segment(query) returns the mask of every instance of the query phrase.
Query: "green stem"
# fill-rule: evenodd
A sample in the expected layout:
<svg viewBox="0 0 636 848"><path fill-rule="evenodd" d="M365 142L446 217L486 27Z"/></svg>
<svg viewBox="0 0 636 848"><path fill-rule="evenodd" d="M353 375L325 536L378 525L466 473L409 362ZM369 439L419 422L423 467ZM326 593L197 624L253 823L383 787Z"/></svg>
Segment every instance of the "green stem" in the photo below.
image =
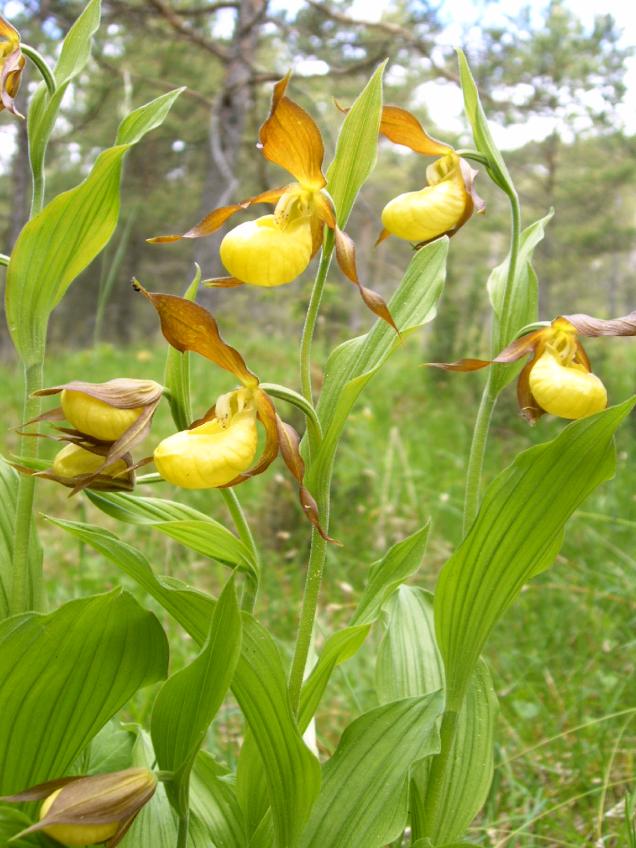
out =
<svg viewBox="0 0 636 848"><path fill-rule="evenodd" d="M30 547L32 531L35 478L23 474L19 481L15 521L12 587L10 605L12 614L22 613L33 608L34 602L40 595L41 575L31 572ZM25 383L23 413L24 422L40 415L41 403L40 397L32 397L33 393L43 387L43 363L25 367ZM37 458L38 454L39 442L37 438L22 436L20 450L22 456L28 458Z"/></svg>
<svg viewBox="0 0 636 848"><path fill-rule="evenodd" d="M303 396L293 390L279 384L265 383L260 383L260 388L272 396L286 401L300 409L306 417L308 430L311 430L311 437L316 445L322 441L322 428L316 411L312 404Z"/></svg>
<svg viewBox="0 0 636 848"><path fill-rule="evenodd" d="M451 757L456 732L458 715L456 712L446 711L443 717L440 729L440 753L433 757L428 776L423 821L414 822L413 841L427 837L435 841L438 835L437 830L440 823L438 820L439 812L444 809L442 802L442 794L446 786L445 778L447 769L452 762Z"/></svg>
<svg viewBox="0 0 636 848"><path fill-rule="evenodd" d="M33 47L22 42L20 45L21 52L30 59L37 68L43 79L48 89L50 95L54 94L57 87L55 77L53 72L42 55Z"/></svg>
<svg viewBox="0 0 636 848"><path fill-rule="evenodd" d="M259 583L257 575L261 570L261 560L258 548L237 495L232 489L222 488L220 491L240 537L243 542L252 552L257 574L248 573L245 587L241 604L243 610L251 613L254 609Z"/></svg>
<svg viewBox="0 0 636 848"><path fill-rule="evenodd" d="M492 414L499 394L503 386L499 381L500 366L493 366L483 392L474 428L468 463L465 490L463 531L465 536L479 510L481 484L485 454ZM511 325L509 315L518 261L520 242L520 209L518 196L512 189L508 195L511 207L511 238L508 269L500 318L495 315L495 326L493 334L494 343L491 358L497 355L512 339L519 328Z"/></svg>
<svg viewBox="0 0 636 848"><path fill-rule="evenodd" d="M177 848L187 848L187 844L189 827L189 811L187 811L179 816L177 844Z"/></svg>
<svg viewBox="0 0 636 848"><path fill-rule="evenodd" d="M328 229L325 239L320 263L312 291L302 335L300 354L300 373L302 393L309 403L313 403L311 372L311 352L316 323L325 283L334 248L334 233Z"/></svg>
<svg viewBox="0 0 636 848"><path fill-rule="evenodd" d="M40 171L32 174L33 178L32 200L31 202L30 219L34 217L42 211L44 204L45 182L44 169Z"/></svg>

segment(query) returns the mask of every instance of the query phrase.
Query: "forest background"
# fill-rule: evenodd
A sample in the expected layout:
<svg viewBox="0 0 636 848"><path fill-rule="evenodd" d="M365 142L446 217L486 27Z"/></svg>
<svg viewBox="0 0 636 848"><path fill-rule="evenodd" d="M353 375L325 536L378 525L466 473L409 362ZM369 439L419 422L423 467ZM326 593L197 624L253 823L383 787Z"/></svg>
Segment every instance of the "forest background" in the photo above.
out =
<svg viewBox="0 0 636 848"><path fill-rule="evenodd" d="M317 119L331 151L342 117L333 102L350 103L375 67L389 56L385 100L412 109L433 135L458 147L471 145L467 123L463 120L453 45L464 47L520 195L525 224L557 210L534 257L541 290L540 318L581 311L608 318L635 309L636 166L635 61L626 10L611 17L612 4L485 2L476 3L238 0L105 0L103 21L87 70L65 96L62 117L48 151L49 196L78 183L129 108L180 85L188 86L165 123L129 155L124 178L123 213L112 243L70 291L51 323L49 385L76 378L102 380L121 375L161 379L164 355L152 313L130 291L133 274L154 290L182 293L198 261L206 278L223 272L216 257L221 236L162 248L144 243L153 234L184 231L211 209L285 182L254 148L259 126L267 112L273 82L293 68L293 97ZM621 475L574 519L558 568L541 580L542 593L526 592L514 616L499 630L489 651L501 704L499 766L481 838L495 845L521 827L518 845L613 845L625 787L632 785L636 691L633 671L636 503L627 462L636 455L636 427L620 435ZM429 587L459 537L463 471L481 384L480 376L440 375L418 367L422 362L486 354L489 330L486 279L506 251L507 208L484 174L476 184L487 205L486 215L473 218L451 241L448 288L438 316L425 335L414 338L374 384L344 443L334 505L334 535L347 535L347 548L328 573L321 626L330 631L381 550L432 515L434 526L426 578ZM215 313L225 334L267 378L296 386L297 343L312 279L310 271L299 283L273 290L204 291L200 300ZM292 490L275 471L245 490L246 502L272 563L263 615L285 641L297 624L286 600L299 594L307 538ZM356 241L361 279L389 299L411 255L408 244L393 239L375 248L381 207L395 194L424 186L424 160L382 142L377 167L356 205L348 229ZM30 182L24 125L5 118L0 120L0 243L7 254L28 216ZM115 580L112 569L43 526L56 601L79 590L103 591ZM2 10L28 42L50 57L82 6L67 0L8 0ZM353 288L332 271L319 327L318 353L367 327L370 321ZM511 396L498 408L487 470L489 478L519 449L557 433L558 422L545 421L532 431L518 418ZM593 363L616 401L635 389L636 347L632 341L589 345ZM331 703L321 745L332 748L341 727L366 704L373 674L360 661ZM20 375L0 316L0 413L9 428L19 423ZM202 363L194 363L194 394L202 411L228 386ZM177 577L209 566L154 539L154 555ZM64 491L40 486L40 509L68 516ZM25 113L26 95L39 81L29 68L17 106ZM166 411L157 428L171 431ZM10 432L3 452L17 445ZM197 575L215 586L216 575ZM77 498L77 517L86 509Z"/></svg>

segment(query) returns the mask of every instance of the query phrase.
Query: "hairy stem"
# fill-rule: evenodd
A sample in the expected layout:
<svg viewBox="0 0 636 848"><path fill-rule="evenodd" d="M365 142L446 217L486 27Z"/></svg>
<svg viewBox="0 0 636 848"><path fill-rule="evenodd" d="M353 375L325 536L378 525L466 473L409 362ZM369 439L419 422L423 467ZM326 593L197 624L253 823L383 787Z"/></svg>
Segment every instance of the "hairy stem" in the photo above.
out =
<svg viewBox="0 0 636 848"><path fill-rule="evenodd" d="M300 374L302 394L309 402L313 404L311 372L311 353L316 324L320 305L334 247L334 237L333 232L329 230L326 235L320 263L315 280L304 324L301 342L300 357Z"/></svg>
<svg viewBox="0 0 636 848"><path fill-rule="evenodd" d="M220 491L233 521L240 538L252 553L256 567L257 574L260 574L261 565L260 554L247 520L237 495L232 489L222 488ZM258 577L254 574L248 573L241 604L242 609L251 613L254 608L259 584Z"/></svg>
<svg viewBox="0 0 636 848"><path fill-rule="evenodd" d="M27 475L21 475L19 482L15 520L12 586L10 605L12 614L24 612L32 608L32 601L39 596L39 585L41 581L41 574L33 574L31 570L30 550L33 516L33 509L35 478ZM25 367L25 386L23 410L23 422L39 416L41 407L40 398L31 396L34 392L43 387L43 367L41 363ZM20 444L20 454L27 459L36 458L38 454L38 438L22 436Z"/></svg>
<svg viewBox="0 0 636 848"><path fill-rule="evenodd" d="M45 83L51 95L55 93L57 87L55 77L53 72L42 55L34 48L30 45L21 42L20 46L21 52L32 61L37 68Z"/></svg>

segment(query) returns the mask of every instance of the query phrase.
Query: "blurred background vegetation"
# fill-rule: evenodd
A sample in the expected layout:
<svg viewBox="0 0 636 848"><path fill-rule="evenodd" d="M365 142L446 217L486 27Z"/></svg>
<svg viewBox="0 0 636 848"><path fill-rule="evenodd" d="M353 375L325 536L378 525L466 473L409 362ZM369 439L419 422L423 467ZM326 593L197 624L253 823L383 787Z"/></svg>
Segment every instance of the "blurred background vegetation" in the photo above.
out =
<svg viewBox="0 0 636 848"><path fill-rule="evenodd" d="M130 108L181 84L189 86L164 125L129 155L125 170L123 210L118 230L106 251L71 289L53 318L47 383L130 375L161 380L166 349L157 332L155 314L129 288L133 273L150 289L182 293L198 260L206 277L222 273L216 254L220 238L151 247L145 237L185 230L211 209L289 180L258 153L255 142L276 79L293 67L292 95L319 121L330 157L342 118L333 100L349 105L378 63L388 56L386 101L411 108L432 134L457 146L472 146L461 108L453 45L464 45L521 197L525 225L557 209L534 261L541 285L541 318L582 310L608 318L634 309L636 132L628 83L635 70L629 40L602 4L534 3L527 8L511 0L479 3L357 0L104 0L104 19L89 68L69 92L48 156L48 197L79 182L101 148L113 142L118 121ZM627 842L622 804L633 787L636 701L634 666L636 497L633 489L636 425L632 420L619 435L619 474L572 521L557 567L533 582L487 646L501 704L496 780L484 815L470 836L485 846L624 846ZM433 534L419 583L433 589L437 572L460 539L464 465L483 376L441 374L418 367L422 361L486 354L490 321L485 279L507 250L508 207L482 173L476 185L487 203L487 215L474 218L452 239L447 289L439 315L423 337L411 338L376 380L354 412L340 452L335 484L333 531L347 546L331 551L319 627L326 634L345 622L370 565L391 544L433 517ZM266 583L257 612L286 647L294 634L309 535L282 467L239 489L264 554ZM297 387L298 340L311 283L311 272L298 283L274 290L248 289L201 293L230 343L236 344L262 378ZM375 249L380 210L393 195L424 186L426 160L383 141L376 170L360 197L347 229L356 241L363 282L390 297L410 257L410 245L392 239ZM122 581L109 563L76 545L42 521L51 604ZM28 214L30 189L24 125L0 115L0 250L8 253ZM371 651L340 670L318 724L320 746L331 751L351 716L374 704ZM8 0L3 10L28 41L50 57L82 6L69 0ZM329 348L370 325L354 289L333 269L319 325L316 381ZM486 471L489 480L521 449L557 434L563 423L547 418L531 431L519 418L510 389L496 411ZM223 575L207 561L147 532L115 528L143 548L156 569L216 591ZM636 349L631 339L591 341L588 350L614 401L635 391ZM0 320L0 415L9 428L20 421L21 383L4 323ZM39 486L39 510L113 526L82 500L51 484ZM193 360L194 410L203 411L232 384L204 360ZM240 729L235 708L228 706L216 746L231 761ZM193 504L227 522L220 498L208 492L187 494ZM152 441L172 431L168 409L160 408ZM30 70L17 103L23 112L36 77ZM176 657L189 654L188 641L174 631ZM146 717L153 693L145 693L133 718ZM175 498L168 485L142 491ZM18 438L9 431L3 452L15 450Z"/></svg>

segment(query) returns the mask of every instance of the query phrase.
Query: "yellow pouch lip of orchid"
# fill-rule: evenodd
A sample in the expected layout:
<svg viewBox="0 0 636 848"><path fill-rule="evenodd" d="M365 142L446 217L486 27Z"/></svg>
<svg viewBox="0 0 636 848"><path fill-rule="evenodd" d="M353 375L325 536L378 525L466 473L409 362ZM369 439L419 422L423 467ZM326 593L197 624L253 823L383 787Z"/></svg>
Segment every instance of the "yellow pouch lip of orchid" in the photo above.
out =
<svg viewBox="0 0 636 848"><path fill-rule="evenodd" d="M283 228L276 221L275 216L271 214L241 224L234 228L226 235L221 243L220 250L221 261L230 274L245 283L265 287L274 287L292 282L305 270L311 261L313 244L310 218L303 218L289 223Z"/></svg>
<svg viewBox="0 0 636 848"><path fill-rule="evenodd" d="M529 375L529 387L535 400L546 413L572 420L585 417L604 410L607 404L607 392L601 380L582 365L577 364L563 365L550 350L545 350L533 365Z"/></svg>
<svg viewBox="0 0 636 848"><path fill-rule="evenodd" d="M163 478L181 488L192 489L218 488L225 485L252 465L258 446L258 436L256 424L256 411L252 408L234 414L225 428L217 418L190 430L181 431L163 440L156 448L154 454L155 466Z"/></svg>
<svg viewBox="0 0 636 848"><path fill-rule="evenodd" d="M84 825L72 824L61 824L46 826L43 831L63 845L72 846L83 846L103 843L114 836L121 826L121 822L111 822L113 823ZM55 791L44 800L41 806L39 818L43 819L49 811L57 797L63 791L63 787Z"/></svg>
<svg viewBox="0 0 636 848"><path fill-rule="evenodd" d="M51 470L61 477L72 478L97 471L103 465L104 456L93 453L75 444L68 444L56 454ZM104 469L101 473L112 477L127 470L127 464L123 459L119 459Z"/></svg>
<svg viewBox="0 0 636 848"><path fill-rule="evenodd" d="M468 196L454 180L444 180L434 185L430 185L418 191L404 193L392 199L382 210L382 223L386 230L396 237L415 242L428 241L453 230L461 220L465 212Z"/></svg>
<svg viewBox="0 0 636 848"><path fill-rule="evenodd" d="M100 441L111 442L117 441L139 417L144 410L143 406L128 409L115 407L86 393L65 388L60 395L60 403L66 419L79 431Z"/></svg>

